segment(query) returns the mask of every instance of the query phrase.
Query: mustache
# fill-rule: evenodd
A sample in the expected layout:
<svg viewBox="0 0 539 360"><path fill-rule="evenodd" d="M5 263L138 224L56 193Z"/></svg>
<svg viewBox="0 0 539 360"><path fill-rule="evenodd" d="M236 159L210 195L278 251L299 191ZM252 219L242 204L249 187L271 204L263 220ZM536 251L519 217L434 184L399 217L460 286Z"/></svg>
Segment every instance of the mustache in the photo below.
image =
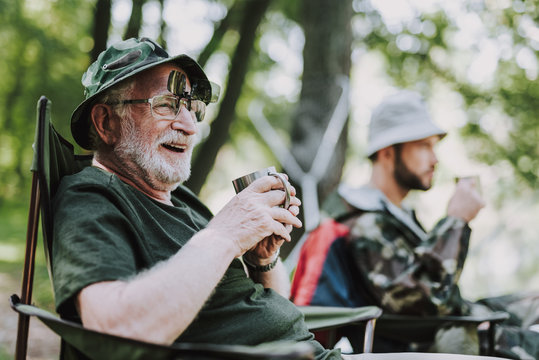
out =
<svg viewBox="0 0 539 360"><path fill-rule="evenodd" d="M176 131L167 131L158 136L155 142L159 144L164 143L169 143L184 144L188 146L193 146L195 139L195 137L191 135L185 135L184 133Z"/></svg>

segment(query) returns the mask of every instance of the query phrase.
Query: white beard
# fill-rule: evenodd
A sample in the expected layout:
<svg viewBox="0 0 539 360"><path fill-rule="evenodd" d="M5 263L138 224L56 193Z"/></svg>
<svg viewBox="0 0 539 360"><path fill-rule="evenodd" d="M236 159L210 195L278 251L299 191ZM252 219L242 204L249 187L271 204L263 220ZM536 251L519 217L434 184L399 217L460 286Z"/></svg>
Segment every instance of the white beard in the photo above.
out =
<svg viewBox="0 0 539 360"><path fill-rule="evenodd" d="M128 118L122 121L122 133L120 141L116 145L115 151L121 159L128 160L127 164L131 163L137 165L128 167L130 172L141 177L147 183L157 190L167 190L171 188L175 188L189 178L191 173L191 159L194 137L185 135L181 132L170 130L160 135L153 143L139 141L143 137L139 129L134 126L133 120ZM172 142L187 144L187 148L178 162L172 163L162 156L159 152L161 144Z"/></svg>

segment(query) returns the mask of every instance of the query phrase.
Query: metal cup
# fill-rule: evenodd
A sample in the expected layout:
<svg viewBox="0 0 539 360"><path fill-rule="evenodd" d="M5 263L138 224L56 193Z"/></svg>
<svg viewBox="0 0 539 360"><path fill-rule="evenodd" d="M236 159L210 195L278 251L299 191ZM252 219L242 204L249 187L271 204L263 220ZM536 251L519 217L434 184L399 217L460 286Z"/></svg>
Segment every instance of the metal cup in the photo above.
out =
<svg viewBox="0 0 539 360"><path fill-rule="evenodd" d="M236 194L244 189L257 179L266 176L273 176L278 178L282 183L284 188L285 194L285 201L282 207L288 209L290 202L290 186L288 182L284 176L280 174L276 171L275 167L272 166L267 168L245 175L232 181Z"/></svg>
<svg viewBox="0 0 539 360"><path fill-rule="evenodd" d="M455 177L455 183L458 183L460 181L473 181L475 189L477 190L480 195L482 195L480 180L480 179L479 175L471 175L467 176L459 176Z"/></svg>

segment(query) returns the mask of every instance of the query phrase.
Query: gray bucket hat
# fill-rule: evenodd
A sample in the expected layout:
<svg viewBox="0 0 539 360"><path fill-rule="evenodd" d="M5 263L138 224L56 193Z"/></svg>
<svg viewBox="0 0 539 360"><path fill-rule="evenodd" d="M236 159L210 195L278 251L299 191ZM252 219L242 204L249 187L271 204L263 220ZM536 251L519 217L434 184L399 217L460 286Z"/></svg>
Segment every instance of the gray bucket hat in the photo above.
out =
<svg viewBox="0 0 539 360"><path fill-rule="evenodd" d="M423 99L418 93L407 90L402 90L394 94L387 97L373 110L369 127L368 136L367 157L386 147L396 144L423 139L435 135L439 135L442 139L447 133L436 125L432 120Z"/></svg>
<svg viewBox="0 0 539 360"><path fill-rule="evenodd" d="M76 142L83 148L91 149L89 134L91 122L89 116L90 109L97 96L105 90L138 73L164 63L173 62L186 72L187 76L192 82L196 79L209 82L202 68L189 56L182 54L171 58L166 51L154 42L146 38L137 39L131 38L114 44L101 53L95 61L82 76L82 82L86 99L76 108L71 117L71 132Z"/></svg>

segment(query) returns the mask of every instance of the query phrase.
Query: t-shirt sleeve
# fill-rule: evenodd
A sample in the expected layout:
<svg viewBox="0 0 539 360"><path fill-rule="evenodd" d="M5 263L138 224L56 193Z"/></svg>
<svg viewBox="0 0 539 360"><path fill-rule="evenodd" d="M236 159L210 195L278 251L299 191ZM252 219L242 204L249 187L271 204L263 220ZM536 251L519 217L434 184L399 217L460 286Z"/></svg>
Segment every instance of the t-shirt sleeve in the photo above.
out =
<svg viewBox="0 0 539 360"><path fill-rule="evenodd" d="M89 184L69 187L60 189L55 199L54 208L53 252L53 280L57 310L63 317L78 317L74 305L74 296L82 289L88 285L96 282L126 278L136 273L136 250L133 246L136 242L131 240L138 236L131 223L127 218L126 209L122 207L121 199L113 192L102 185Z"/></svg>

